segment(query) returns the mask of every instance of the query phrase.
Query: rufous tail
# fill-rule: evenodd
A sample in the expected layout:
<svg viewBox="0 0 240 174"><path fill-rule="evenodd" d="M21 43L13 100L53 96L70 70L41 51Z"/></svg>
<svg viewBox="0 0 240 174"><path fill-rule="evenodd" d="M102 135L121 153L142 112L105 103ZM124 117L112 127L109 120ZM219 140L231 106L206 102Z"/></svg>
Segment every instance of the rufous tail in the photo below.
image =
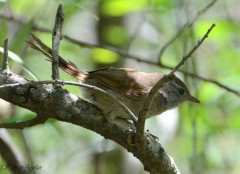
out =
<svg viewBox="0 0 240 174"><path fill-rule="evenodd" d="M69 62L65 60L60 56L59 57L59 67L67 73L80 80L82 80L87 76L77 68L76 65L69 61ZM50 48L42 42L39 38L32 34L31 35L34 41L27 41L27 42L30 46L32 48L40 52L46 56L51 62L52 60L52 49Z"/></svg>

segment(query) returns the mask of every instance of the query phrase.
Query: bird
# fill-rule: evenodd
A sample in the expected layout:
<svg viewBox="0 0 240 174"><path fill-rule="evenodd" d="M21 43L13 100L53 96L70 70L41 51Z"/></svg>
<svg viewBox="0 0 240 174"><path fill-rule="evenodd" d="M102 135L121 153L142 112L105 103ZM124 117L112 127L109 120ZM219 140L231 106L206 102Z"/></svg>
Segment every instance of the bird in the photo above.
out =
<svg viewBox="0 0 240 174"><path fill-rule="evenodd" d="M151 88L164 76L164 74L155 72L151 73L147 73L130 68L106 68L90 71L80 71L75 64L59 56L59 67L64 71L74 77L82 83L98 87L110 93L115 96L137 117L138 117L141 110L143 108L144 102L149 93ZM148 109L147 118L159 115L164 112L176 107L182 103L188 101L196 103L200 103L199 100L191 95L186 85L177 77L173 74L171 78L172 80L164 84L162 88L160 88L154 97L153 100ZM108 121L125 126L127 121L132 119L131 118L128 113L117 103L109 96L96 90L85 88L82 89L84 98L99 108L104 112L104 116ZM32 34L33 41L28 41L28 43L31 47L36 50L47 56L50 61L52 60L52 49L42 42L39 38Z"/></svg>

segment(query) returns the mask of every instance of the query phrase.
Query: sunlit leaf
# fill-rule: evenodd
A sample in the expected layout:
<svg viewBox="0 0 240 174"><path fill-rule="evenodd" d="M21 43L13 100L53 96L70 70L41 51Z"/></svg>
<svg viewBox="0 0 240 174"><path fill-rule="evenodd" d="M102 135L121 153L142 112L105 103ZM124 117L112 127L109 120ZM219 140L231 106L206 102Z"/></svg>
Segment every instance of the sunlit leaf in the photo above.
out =
<svg viewBox="0 0 240 174"><path fill-rule="evenodd" d="M96 62L101 63L110 64L115 62L118 61L119 57L119 55L108 50L97 48L93 50L92 55L93 58Z"/></svg>
<svg viewBox="0 0 240 174"><path fill-rule="evenodd" d="M101 9L104 14L111 16L121 16L131 12L137 11L143 9L146 5L146 0L107 0L109 1L104 1L103 6L102 4L102 9Z"/></svg>

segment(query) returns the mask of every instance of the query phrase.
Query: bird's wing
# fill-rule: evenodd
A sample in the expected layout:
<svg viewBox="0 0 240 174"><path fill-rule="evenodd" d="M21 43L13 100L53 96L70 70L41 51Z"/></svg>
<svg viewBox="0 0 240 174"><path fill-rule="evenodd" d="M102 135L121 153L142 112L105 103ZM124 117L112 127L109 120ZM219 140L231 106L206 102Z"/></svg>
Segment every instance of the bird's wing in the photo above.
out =
<svg viewBox="0 0 240 174"><path fill-rule="evenodd" d="M157 73L147 73L128 68L105 68L100 70L92 71L88 71L90 79L92 77L93 77L97 79L103 84L108 87L125 95L131 97L141 97L146 95L151 87L162 77L162 74ZM154 76L158 78L153 78L153 74L156 75Z"/></svg>

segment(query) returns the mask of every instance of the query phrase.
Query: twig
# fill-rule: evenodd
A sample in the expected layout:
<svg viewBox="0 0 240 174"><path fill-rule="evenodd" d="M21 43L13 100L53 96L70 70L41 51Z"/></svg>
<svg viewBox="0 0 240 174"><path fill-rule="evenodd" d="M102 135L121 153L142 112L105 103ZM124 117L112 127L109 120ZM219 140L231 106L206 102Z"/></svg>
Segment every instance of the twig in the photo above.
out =
<svg viewBox="0 0 240 174"><path fill-rule="evenodd" d="M78 82L67 81L59 80L48 80L46 81L29 81L25 83L19 83L9 84L5 84L0 86L0 90L2 88L8 88L22 86L42 85L45 84L52 84L69 85L78 86L82 87L87 88L98 91L104 94L109 96L114 99L115 102L121 106L130 117L133 121L133 122L135 125L137 121L136 117L130 109L118 98L114 95L100 88L86 84L85 84Z"/></svg>
<svg viewBox="0 0 240 174"><path fill-rule="evenodd" d="M159 62L157 63L161 64L161 59L163 54L168 47L185 31L185 29L191 27L194 23L194 22L198 20L199 17L203 14L218 1L216 0L212 0L208 5L201 10L197 12L196 16L192 18L192 20L187 22L187 23L182 26L179 30L170 40L166 42L164 46L160 49L158 56L158 58Z"/></svg>
<svg viewBox="0 0 240 174"><path fill-rule="evenodd" d="M60 42L61 38L61 34L62 26L64 19L64 15L62 9L62 5L60 4L58 8L55 20L55 24L53 29L52 38L52 79L55 80L59 79L59 75L58 62L59 60L58 55Z"/></svg>
<svg viewBox="0 0 240 174"><path fill-rule="evenodd" d="M146 120L148 115L147 114L149 110L150 104L151 104L154 97L157 91L166 83L171 80L167 75L164 75L151 89L146 99L145 99L143 107L139 114L138 120L136 128L137 131L136 131L139 142L142 142L144 137L145 129L145 120Z"/></svg>
<svg viewBox="0 0 240 174"><path fill-rule="evenodd" d="M2 72L4 70L8 70L9 69L8 64L8 40L7 38L4 42L4 51L3 55L2 68Z"/></svg>
<svg viewBox="0 0 240 174"><path fill-rule="evenodd" d="M193 48L187 55L183 57L181 61L180 61L178 65L177 64L169 74L170 76L176 72L179 68L180 66L184 65L184 62L192 56L192 55L200 46L208 36L209 34L216 25L214 24L212 24L212 25L208 30L206 34L204 35L202 39L197 42L197 43Z"/></svg>
<svg viewBox="0 0 240 174"><path fill-rule="evenodd" d="M23 129L25 128L34 126L43 123L41 124L45 123L45 122L48 118L37 116L33 118L33 119L25 121L20 122L8 123L0 123L0 128L4 128L17 129Z"/></svg>
<svg viewBox="0 0 240 174"><path fill-rule="evenodd" d="M177 71L178 70L180 66L184 65L184 63L187 59L191 57L191 56L204 41L215 26L215 24L212 24L212 25L200 41L198 41L197 45L192 49L191 49L187 55L183 57L179 64L178 63L169 74L162 77L151 89L147 97L144 102L144 105L139 115L137 125L137 139L138 139L140 143L144 140L145 126L145 122L147 118L148 115L147 115L149 107L150 106L155 95L160 88L163 87L164 84L172 80L173 73Z"/></svg>

